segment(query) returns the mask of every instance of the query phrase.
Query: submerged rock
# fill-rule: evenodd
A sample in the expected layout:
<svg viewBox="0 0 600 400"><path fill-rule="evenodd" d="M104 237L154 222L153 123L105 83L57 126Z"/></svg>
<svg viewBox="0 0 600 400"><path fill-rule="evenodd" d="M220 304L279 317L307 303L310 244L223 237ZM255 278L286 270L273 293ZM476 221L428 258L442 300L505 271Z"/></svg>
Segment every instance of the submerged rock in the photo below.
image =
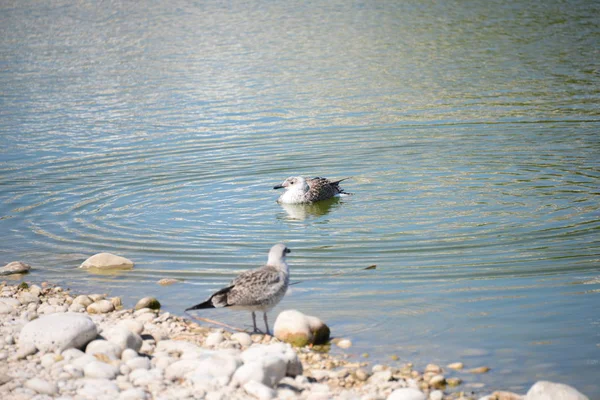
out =
<svg viewBox="0 0 600 400"><path fill-rule="evenodd" d="M21 274L28 273L31 268L31 266L20 261L13 261L4 266L5 267L0 268L0 276L5 275L17 274Z"/></svg>
<svg viewBox="0 0 600 400"><path fill-rule="evenodd" d="M160 280L157 283L162 286L168 286L177 283L181 282L181 280L179 279L168 278L164 278Z"/></svg>
<svg viewBox="0 0 600 400"><path fill-rule="evenodd" d="M104 269L129 269L133 268L134 264L132 261L124 257L119 256L109 253L99 253L90 257L82 263L80 267L85 269L89 268Z"/></svg>
<svg viewBox="0 0 600 400"><path fill-rule="evenodd" d="M330 334L330 330L328 326L316 317L306 315L296 310L285 310L279 314L274 325L274 336L278 339L298 347L302 347L311 344L315 345L324 344L329 340Z"/></svg>
<svg viewBox="0 0 600 400"><path fill-rule="evenodd" d="M152 297L145 297L141 299L140 299L135 306L135 310L139 310L145 308L154 309L152 310L157 310L161 308L161 304L160 303L156 298Z"/></svg>

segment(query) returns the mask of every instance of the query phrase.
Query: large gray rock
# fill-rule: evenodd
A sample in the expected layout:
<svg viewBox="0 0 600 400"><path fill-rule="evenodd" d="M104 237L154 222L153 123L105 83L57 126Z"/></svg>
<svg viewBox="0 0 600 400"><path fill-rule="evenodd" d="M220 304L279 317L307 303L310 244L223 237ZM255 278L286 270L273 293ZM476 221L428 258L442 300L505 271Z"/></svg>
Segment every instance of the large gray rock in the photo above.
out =
<svg viewBox="0 0 600 400"><path fill-rule="evenodd" d="M35 349L45 352L61 352L69 348L82 348L97 336L97 328L95 324L88 316L76 313L55 313L43 316L27 323L20 332L19 341L19 348L21 352L31 351Z"/></svg>
<svg viewBox="0 0 600 400"><path fill-rule="evenodd" d="M109 253L99 253L90 257L82 263L80 267L85 269L89 268L104 269L129 269L133 268L134 264L132 261L124 257L119 256Z"/></svg>
<svg viewBox="0 0 600 400"><path fill-rule="evenodd" d="M31 268L29 265L24 263L20 261L13 261L4 266L5 267L0 268L0 276L5 275L17 274L21 274L28 273Z"/></svg>
<svg viewBox="0 0 600 400"><path fill-rule="evenodd" d="M538 381L530 388L525 397L525 400L589 400L587 396L584 395L572 387L565 384L549 382L550 381Z"/></svg>

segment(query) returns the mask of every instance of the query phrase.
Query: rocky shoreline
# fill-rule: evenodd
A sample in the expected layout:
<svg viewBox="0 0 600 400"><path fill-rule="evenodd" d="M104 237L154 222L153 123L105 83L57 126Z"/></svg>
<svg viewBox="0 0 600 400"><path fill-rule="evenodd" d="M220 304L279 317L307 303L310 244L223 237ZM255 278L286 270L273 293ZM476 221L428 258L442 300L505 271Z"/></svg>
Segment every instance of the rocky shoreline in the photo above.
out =
<svg viewBox="0 0 600 400"><path fill-rule="evenodd" d="M0 398L7 400L28 399L120 399L125 400L148 399L260 399L427 400L459 399L538 400L544 399L583 400L588 398L567 385L539 381L524 395L507 392L488 394L461 391L461 381L452 374L463 366L458 362L445 368L430 363L423 371L416 371L410 363L398 368L353 361L341 356L333 356L319 347L294 347L268 335L244 333L206 327L188 319L160 311L158 301L139 304L133 309L123 308L120 297L109 298L101 294L76 295L50 284L32 285L1 282L0 287Z"/></svg>

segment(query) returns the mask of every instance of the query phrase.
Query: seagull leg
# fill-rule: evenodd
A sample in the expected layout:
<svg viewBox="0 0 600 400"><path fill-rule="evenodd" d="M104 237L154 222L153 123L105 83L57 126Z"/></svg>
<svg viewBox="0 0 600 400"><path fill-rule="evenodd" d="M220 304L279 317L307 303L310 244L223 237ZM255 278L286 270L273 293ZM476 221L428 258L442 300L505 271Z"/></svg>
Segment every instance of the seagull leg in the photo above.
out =
<svg viewBox="0 0 600 400"><path fill-rule="evenodd" d="M253 312L252 310L253 327L254 330L253 331L254 333L258 332L258 329L256 323L256 318L254 310Z"/></svg>
<svg viewBox="0 0 600 400"><path fill-rule="evenodd" d="M264 320L266 328L266 334L271 335L270 331L269 330L268 322L267 318L267 314L265 311L263 314L264 318Z"/></svg>

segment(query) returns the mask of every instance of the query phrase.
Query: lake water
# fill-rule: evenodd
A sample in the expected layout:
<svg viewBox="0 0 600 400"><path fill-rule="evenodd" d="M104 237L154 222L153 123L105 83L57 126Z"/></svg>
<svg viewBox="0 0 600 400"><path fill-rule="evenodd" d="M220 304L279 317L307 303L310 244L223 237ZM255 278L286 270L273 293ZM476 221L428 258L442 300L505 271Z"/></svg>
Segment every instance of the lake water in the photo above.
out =
<svg viewBox="0 0 600 400"><path fill-rule="evenodd" d="M270 315L272 323L278 310L293 308L326 320L335 336L351 338L353 359L368 351L369 361L396 364L463 361L468 367L489 366L493 370L486 375L452 374L465 380L462 390L489 391L500 388L523 392L539 378L572 384L591 398L600 398L600 133L600 2L533 1L445 2L410 0L402 2L195 2L135 3L47 1L3 2L0 9L0 264L21 259L36 268L27 281L51 281L76 290L122 295L127 306L145 294L157 296L167 310L181 314L242 271L262 264L272 244L284 241L291 249L292 281L300 281ZM351 178L341 186L355 195L312 207L281 207L272 187L292 175ZM105 251L128 257L136 263L134 271L113 275L94 275L76 268L90 255ZM249 313L207 309L200 315L251 328ZM185 282L164 288L155 283L162 278L181 278ZM359 271L375 263L376 270Z"/></svg>

